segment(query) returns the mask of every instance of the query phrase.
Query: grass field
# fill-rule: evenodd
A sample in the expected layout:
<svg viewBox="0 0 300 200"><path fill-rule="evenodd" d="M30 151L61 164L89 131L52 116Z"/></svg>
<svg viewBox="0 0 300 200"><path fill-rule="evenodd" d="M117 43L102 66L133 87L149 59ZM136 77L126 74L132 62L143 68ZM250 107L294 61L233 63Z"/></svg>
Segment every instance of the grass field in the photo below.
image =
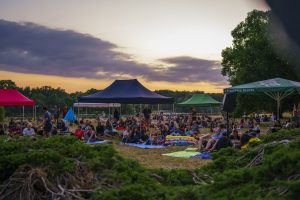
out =
<svg viewBox="0 0 300 200"><path fill-rule="evenodd" d="M186 146L171 146L166 148L160 149L143 149L135 147L133 147L125 145L120 145L115 143L114 146L117 151L123 156L127 158L132 159L137 161L142 165L148 168L154 168L175 169L179 169L177 168L186 169L193 169L201 167L212 161L210 160L205 160L197 158L176 158L172 157L164 156L161 154L167 153L184 150L188 147Z"/></svg>

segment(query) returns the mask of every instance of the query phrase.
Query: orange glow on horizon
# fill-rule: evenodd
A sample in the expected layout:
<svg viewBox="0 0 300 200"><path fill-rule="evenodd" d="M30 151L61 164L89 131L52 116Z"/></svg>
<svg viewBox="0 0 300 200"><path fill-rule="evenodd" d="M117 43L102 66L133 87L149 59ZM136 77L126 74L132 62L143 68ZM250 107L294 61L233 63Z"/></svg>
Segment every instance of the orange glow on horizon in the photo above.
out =
<svg viewBox="0 0 300 200"><path fill-rule="evenodd" d="M115 80L95 79L80 78L68 77L54 76L50 75L30 74L19 73L3 71L0 71L0 76L2 80L11 80L15 82L19 87L24 87L28 86L33 87L50 86L55 88L59 87L64 89L68 92L85 91L92 88L101 89L105 88ZM196 90L203 91L209 93L222 93L224 88L229 85L220 86L216 86L206 82L199 82L195 83L181 82L171 83L173 82L158 81L152 82L145 80L139 78L138 80L144 85L151 90L157 90L161 89L176 90L183 91L181 90L192 91Z"/></svg>

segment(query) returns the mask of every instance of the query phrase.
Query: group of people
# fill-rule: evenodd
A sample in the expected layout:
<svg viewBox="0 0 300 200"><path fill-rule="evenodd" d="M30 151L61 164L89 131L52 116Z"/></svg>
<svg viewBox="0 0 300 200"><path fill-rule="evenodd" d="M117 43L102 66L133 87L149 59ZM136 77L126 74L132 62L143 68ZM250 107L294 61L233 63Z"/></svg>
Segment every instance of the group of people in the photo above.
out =
<svg viewBox="0 0 300 200"><path fill-rule="evenodd" d="M66 123L63 119L59 119L56 114L56 116L52 116L51 114L46 107L43 108L44 112L43 117L36 120L37 121L19 120L14 120L12 117L8 124L0 124L0 135L2 134L6 134L10 137L19 136L23 135L24 136L28 136L32 138L34 138L38 135L42 135L47 138L48 137L52 135L55 135L61 132L67 131Z"/></svg>
<svg viewBox="0 0 300 200"><path fill-rule="evenodd" d="M258 141L260 136L261 130L260 123L267 119L267 116L263 116L255 115L255 117L242 117L239 123L234 122L228 123L222 118L214 118L204 115L198 115L193 107L189 114L163 113L163 112L152 114L150 109L146 108L140 114L129 116L121 117L117 110L114 111L113 118L101 119L98 118L96 123L91 120L82 120L78 121L76 130L71 133L80 140L87 142L92 142L102 140L109 137L118 137L122 143L127 143L160 144L165 144L166 136L187 136L195 138L198 142L198 151L212 151L229 146L237 148L242 148L247 147L247 144L252 141ZM34 138L38 134L44 135L45 138L56 134L60 131L67 131L68 128L64 120L59 119L59 114L55 113L53 117L46 107L44 107L44 113L39 125L35 123L11 120L7 126L0 124L0 134L4 134L4 132L8 130L9 135L18 134ZM279 120L274 120L273 124L266 133L271 133L283 128L293 127L293 120L291 119L282 124ZM224 124L230 124L230 132ZM247 128L247 131L241 132Z"/></svg>

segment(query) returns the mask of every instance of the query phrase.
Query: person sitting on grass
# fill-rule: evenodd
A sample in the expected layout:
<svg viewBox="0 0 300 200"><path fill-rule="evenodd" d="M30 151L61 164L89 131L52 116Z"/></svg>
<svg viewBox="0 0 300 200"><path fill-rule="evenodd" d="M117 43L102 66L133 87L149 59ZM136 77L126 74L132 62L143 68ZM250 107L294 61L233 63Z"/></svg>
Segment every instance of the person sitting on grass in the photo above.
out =
<svg viewBox="0 0 300 200"><path fill-rule="evenodd" d="M162 125L162 133L164 136L165 137L170 134L169 127L168 123L164 124L166 125Z"/></svg>
<svg viewBox="0 0 300 200"><path fill-rule="evenodd" d="M52 129L51 134L53 136L58 135L58 130L56 126L54 125Z"/></svg>
<svg viewBox="0 0 300 200"><path fill-rule="evenodd" d="M292 124L291 119L288 119L288 121L287 119L283 125L283 128L288 129L292 128L293 125Z"/></svg>
<svg viewBox="0 0 300 200"><path fill-rule="evenodd" d="M85 135L85 139L87 139L86 143L87 142L88 143L97 141L101 141L101 140L97 138L94 126L92 125L91 124L89 128L86 132Z"/></svg>
<svg viewBox="0 0 300 200"><path fill-rule="evenodd" d="M100 120L99 120L96 127L96 133L98 137L100 137L104 136L104 132L105 128L103 124L102 124Z"/></svg>
<svg viewBox="0 0 300 200"><path fill-rule="evenodd" d="M128 127L123 131L122 136L122 142L124 143L128 143L130 138L130 136L132 132L132 130Z"/></svg>
<svg viewBox="0 0 300 200"><path fill-rule="evenodd" d="M206 150L207 151L211 152L212 151L217 151L221 149L222 148L224 148L232 146L231 140L228 137L228 136L227 132L223 132L222 135L222 137L220 139L216 140L214 144L211 148Z"/></svg>
<svg viewBox="0 0 300 200"><path fill-rule="evenodd" d="M234 129L232 133L229 137L230 140L234 148L240 148L241 146L241 144L240 139L241 139L238 133L238 130L236 129Z"/></svg>
<svg viewBox="0 0 300 200"><path fill-rule="evenodd" d="M282 127L282 126L279 120L275 120L273 123L273 124L269 129L267 132L268 133L272 133L277 131L281 129Z"/></svg>
<svg viewBox="0 0 300 200"><path fill-rule="evenodd" d="M63 119L60 119L57 124L57 129L62 132L66 131L67 129L66 125Z"/></svg>
<svg viewBox="0 0 300 200"><path fill-rule="evenodd" d="M34 138L35 136L35 131L32 127L32 124L30 123L28 123L26 128L23 129L23 136L30 136L28 137Z"/></svg>
<svg viewBox="0 0 300 200"><path fill-rule="evenodd" d="M261 139L257 138L257 134L256 133L252 131L252 132L245 133L242 137L241 140L241 149L246 149L250 146L248 145L252 143L260 142L260 140Z"/></svg>
<svg viewBox="0 0 300 200"><path fill-rule="evenodd" d="M83 140L84 132L81 127L80 124L75 131L74 136L78 138L79 140Z"/></svg>
<svg viewBox="0 0 300 200"><path fill-rule="evenodd" d="M208 134L207 134L200 136L199 141L199 145L198 149L199 151L204 150L206 151L211 149L217 141L223 137L223 135L227 134L227 130L224 124L220 124L217 130L219 132L216 134L212 134L214 135ZM203 148L203 147L206 142L206 145L204 149Z"/></svg>
<svg viewBox="0 0 300 200"><path fill-rule="evenodd" d="M190 136L194 134L199 132L199 126L195 120L192 124L192 126L189 126L189 129L186 133L187 136Z"/></svg>
<svg viewBox="0 0 300 200"><path fill-rule="evenodd" d="M112 133L112 128L113 128L109 120L107 120L105 125L104 132L104 133L107 137L107 135L111 135Z"/></svg>
<svg viewBox="0 0 300 200"><path fill-rule="evenodd" d="M149 135L148 139L145 144L148 145L153 145L157 144L157 140L158 132L157 131L159 130L157 130L153 132L149 134Z"/></svg>
<svg viewBox="0 0 300 200"><path fill-rule="evenodd" d="M251 130L257 133L258 138L259 137L260 131L260 122L256 122L255 125Z"/></svg>

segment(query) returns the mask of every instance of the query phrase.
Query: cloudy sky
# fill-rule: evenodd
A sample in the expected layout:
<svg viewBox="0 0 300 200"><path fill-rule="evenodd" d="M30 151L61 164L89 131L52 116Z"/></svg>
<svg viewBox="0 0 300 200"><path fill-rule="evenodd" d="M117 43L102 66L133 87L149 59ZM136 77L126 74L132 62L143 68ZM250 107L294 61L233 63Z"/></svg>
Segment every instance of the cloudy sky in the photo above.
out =
<svg viewBox="0 0 300 200"><path fill-rule="evenodd" d="M257 0L145 0L33 0L0 0L0 79L10 79L14 81L20 86L38 86L47 85L64 88L68 91L84 91L92 87L102 89L116 79L138 78L144 84L151 89L201 90L208 92L221 92L223 88L227 86L226 78L220 74L221 50L231 45L232 39L230 33L238 23L245 19L248 12L254 9L265 10L269 7Z"/></svg>

